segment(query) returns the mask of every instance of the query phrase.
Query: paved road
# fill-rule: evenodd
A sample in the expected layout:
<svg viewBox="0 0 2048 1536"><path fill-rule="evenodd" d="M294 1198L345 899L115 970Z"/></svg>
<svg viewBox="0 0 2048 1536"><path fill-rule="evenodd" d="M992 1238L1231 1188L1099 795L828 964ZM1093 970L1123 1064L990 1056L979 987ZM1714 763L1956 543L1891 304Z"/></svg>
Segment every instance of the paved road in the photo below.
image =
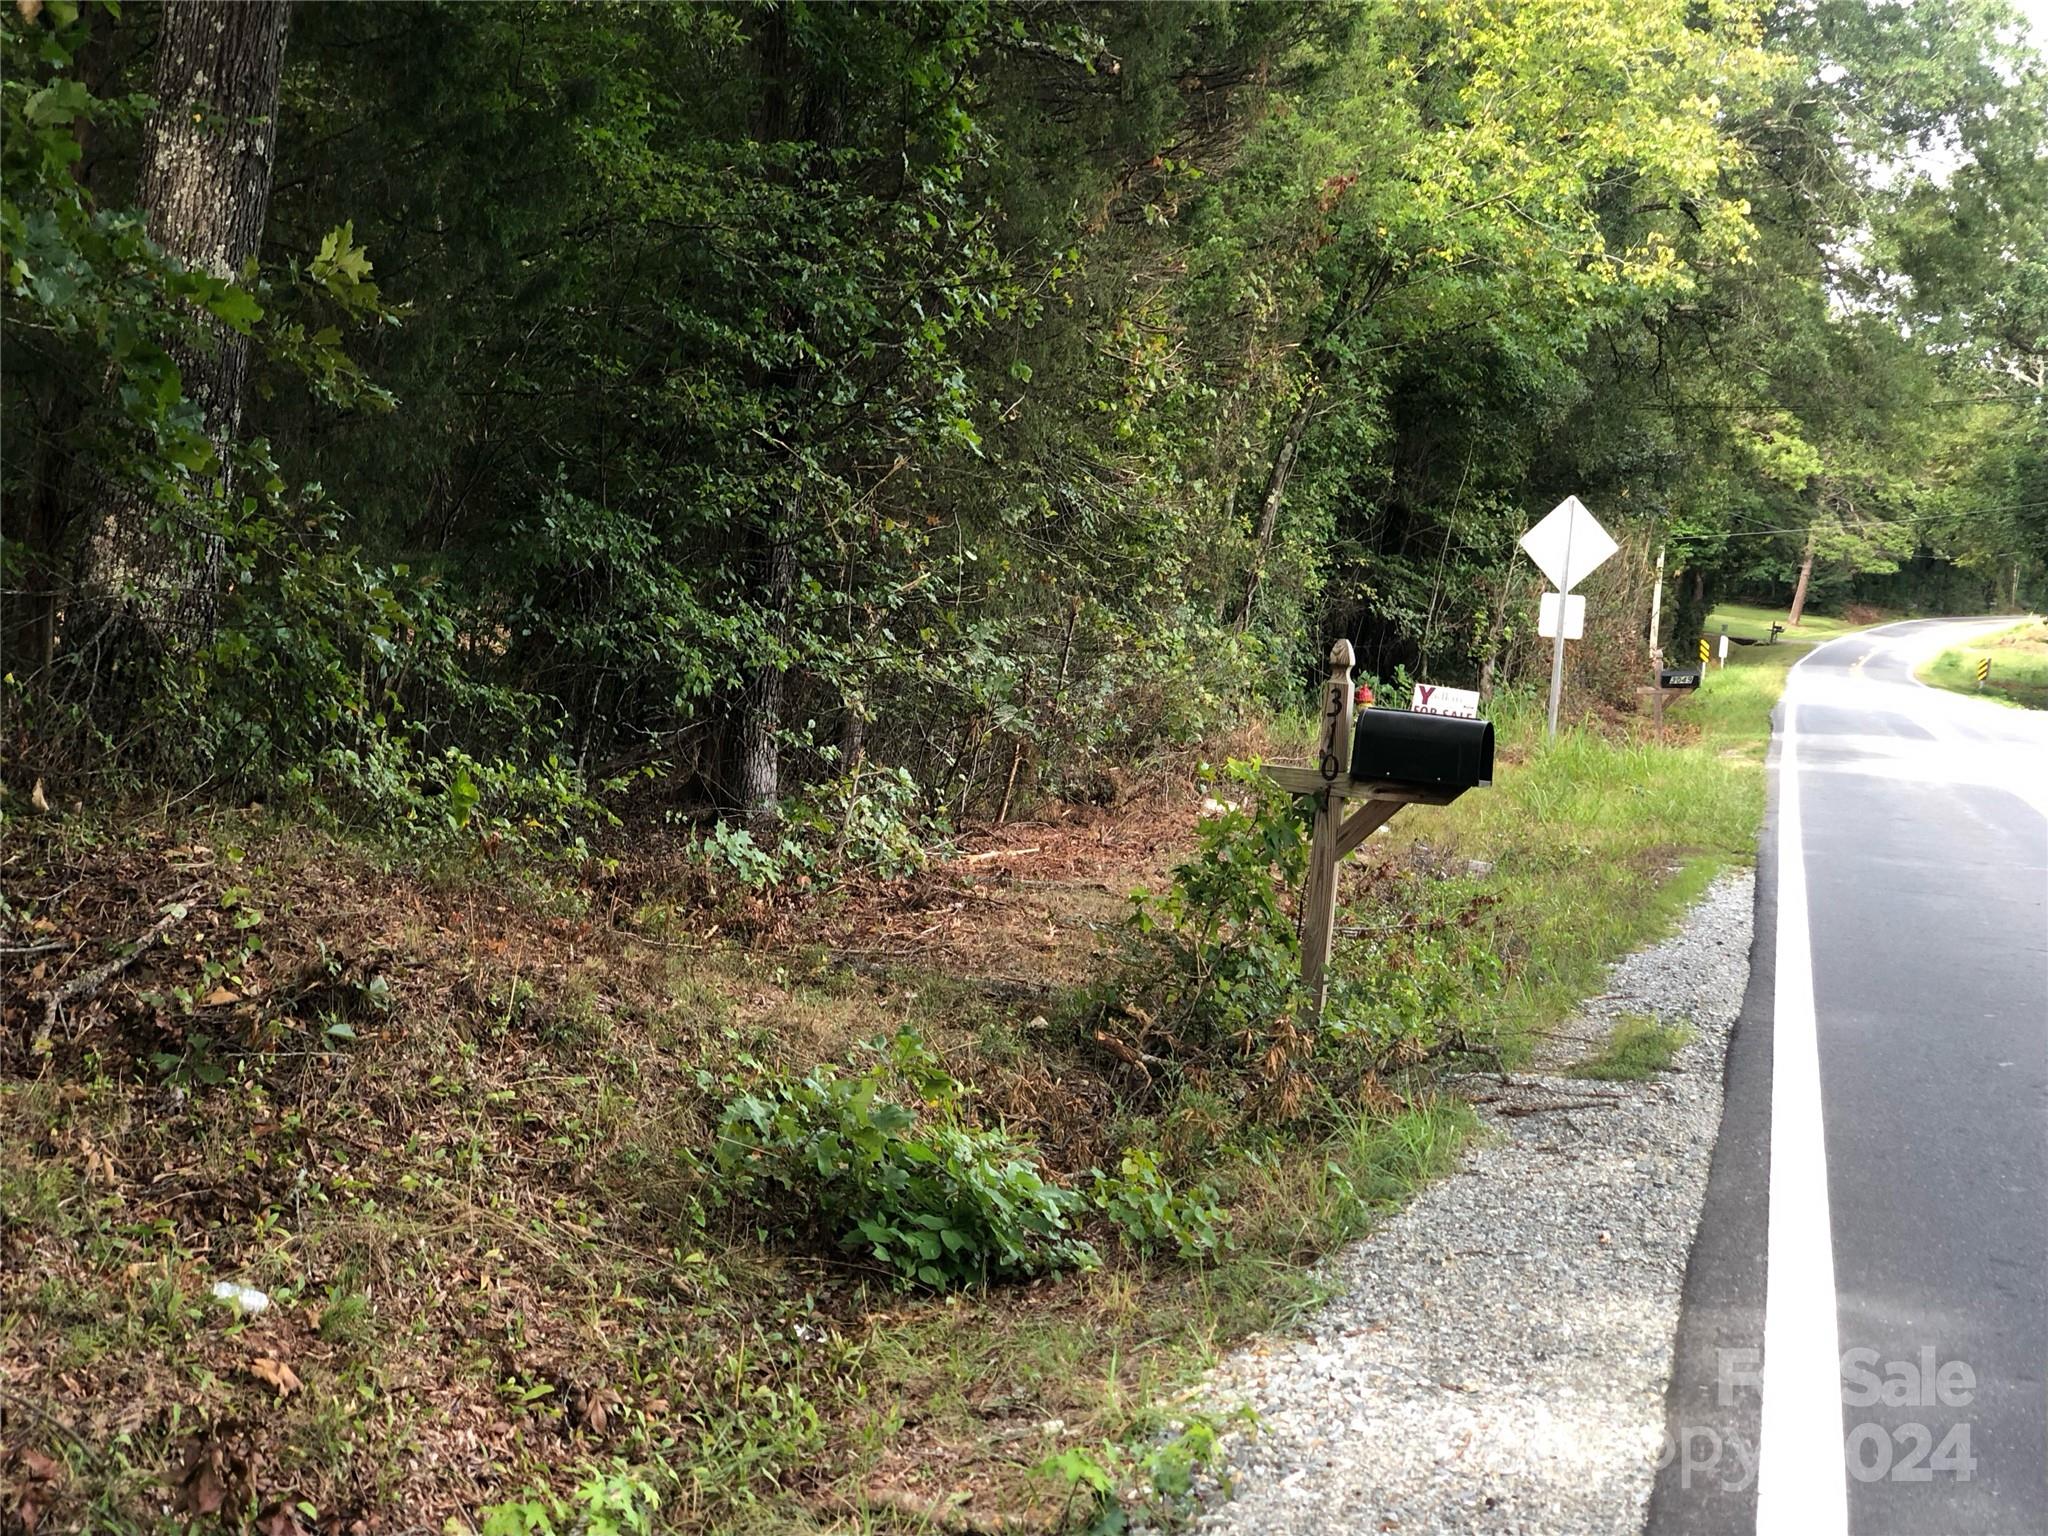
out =
<svg viewBox="0 0 2048 1536"><path fill-rule="evenodd" d="M1671 1443L1650 1510L1650 1532L2048 1536L2048 849L2048 716L1921 687L1912 666L1978 624L1929 621L1889 626L1820 646L1793 671L1774 739L1772 817L1763 846L1751 986L1729 1059L1727 1109L1690 1269L1669 1410Z"/></svg>

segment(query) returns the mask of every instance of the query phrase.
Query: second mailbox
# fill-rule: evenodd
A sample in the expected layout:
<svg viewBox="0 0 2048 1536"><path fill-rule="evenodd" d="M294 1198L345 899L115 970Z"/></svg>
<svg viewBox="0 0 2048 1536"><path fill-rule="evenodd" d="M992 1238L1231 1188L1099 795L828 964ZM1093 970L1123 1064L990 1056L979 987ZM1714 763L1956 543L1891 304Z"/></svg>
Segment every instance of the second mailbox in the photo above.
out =
<svg viewBox="0 0 2048 1536"><path fill-rule="evenodd" d="M1489 720L1376 708L1357 715L1350 776L1359 781L1382 781L1459 789L1491 785L1494 759L1494 730Z"/></svg>

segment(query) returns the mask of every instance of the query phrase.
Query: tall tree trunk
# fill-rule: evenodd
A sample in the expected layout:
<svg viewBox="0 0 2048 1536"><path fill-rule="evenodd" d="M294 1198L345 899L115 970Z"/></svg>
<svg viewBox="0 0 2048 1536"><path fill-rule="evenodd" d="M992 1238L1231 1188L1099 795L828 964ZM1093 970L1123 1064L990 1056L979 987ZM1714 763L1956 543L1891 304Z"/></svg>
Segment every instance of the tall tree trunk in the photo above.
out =
<svg viewBox="0 0 2048 1536"><path fill-rule="evenodd" d="M1255 530L1255 549L1243 596L1235 622L1236 629L1242 633L1248 626L1257 592L1262 581L1286 487L1312 412L1312 395L1305 394L1288 425L1271 467Z"/></svg>
<svg viewBox="0 0 2048 1536"><path fill-rule="evenodd" d="M787 668L781 653L796 575L796 552L791 528L785 526L771 532L764 556L764 604L777 631L777 654L763 659L754 669L743 705L740 738L739 787L742 813L749 831L761 838L775 832L780 820L779 739L783 723Z"/></svg>
<svg viewBox="0 0 2048 1536"><path fill-rule="evenodd" d="M1802 562L1788 614L1788 627L1797 628L1801 623L1808 594L1815 555L1815 543L1813 534L1809 531Z"/></svg>
<svg viewBox="0 0 2048 1536"><path fill-rule="evenodd" d="M1521 551L1519 541L1510 551L1507 564L1499 582L1491 615L1479 674L1477 690L1483 703L1491 699L1497 686L1502 639L1505 631L1506 612L1514 583L1514 574Z"/></svg>
<svg viewBox="0 0 2048 1536"><path fill-rule="evenodd" d="M739 702L736 787L743 824L761 842L776 832L780 824L780 745L787 693L788 626L796 579L797 498L792 494L786 503L766 507L764 524L748 531L749 552L760 577L761 604L773 653L756 661ZM762 94L755 108L753 130L756 140L776 147L801 136L802 120L808 101L801 58L786 6L765 9L753 42L758 53ZM790 367L780 364L760 370L754 383L770 401L787 397L798 388L799 375ZM777 309L778 325L794 330L800 318L784 306ZM779 185L794 185L787 167L772 171L770 179Z"/></svg>
<svg viewBox="0 0 2048 1536"><path fill-rule="evenodd" d="M289 0L171 0L163 9L156 56L154 108L145 127L139 197L151 237L170 254L219 278L238 278L258 250L272 184L280 77L289 20ZM137 617L160 638L173 627L199 633L210 627L217 599L222 551L218 535L204 529L191 541L165 541L151 532L152 504L135 487L114 487L88 559L94 583L106 591L134 588ZM208 345L171 347L187 395L199 408L220 457L218 489L224 501L232 489L229 454L240 424L249 340L215 322Z"/></svg>

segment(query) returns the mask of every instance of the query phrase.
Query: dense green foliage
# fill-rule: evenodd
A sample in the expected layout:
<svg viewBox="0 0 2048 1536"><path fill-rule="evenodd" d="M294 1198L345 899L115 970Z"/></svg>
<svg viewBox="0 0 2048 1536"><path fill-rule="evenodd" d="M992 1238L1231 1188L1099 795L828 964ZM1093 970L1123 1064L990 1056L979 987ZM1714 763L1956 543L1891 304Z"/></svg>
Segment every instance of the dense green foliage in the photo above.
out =
<svg viewBox="0 0 2048 1536"><path fill-rule="evenodd" d="M1097 1262L1093 1249L1073 1231L1083 1200L1047 1175L1031 1152L998 1128L977 1127L963 1119L961 1089L922 1042L908 1032L876 1046L883 1060L851 1077L823 1064L796 1081L769 1074L727 1104L719 1125L716 1160L727 1190L778 1212L797 1236L821 1230L842 1247L867 1256L903 1280L938 1287L1030 1275ZM899 1082L916 1097L917 1110L898 1102Z"/></svg>
<svg viewBox="0 0 2048 1536"><path fill-rule="evenodd" d="M1522 666L1534 581L1513 550L1523 522L1574 490L1624 535L1612 633L1628 633L1649 550L1669 546L1681 642L1719 591L1785 601L1809 556L1813 596L1973 607L2038 599L2048 575L2044 72L2001 0L1755 6L1740 0L1355 0L1355 4L425 5L294 8L261 261L241 274L195 271L160 250L135 199L158 9L48 3L4 15L5 685L10 772L65 793L106 774L296 794L417 827L560 837L643 799L688 815L742 808L768 870L902 860L900 828L1088 787L1093 755L1192 738L1250 706L1293 702L1333 633L1354 637L1372 673L1505 682ZM120 487L141 487L152 537L206 588L144 647L99 642L132 593L88 559ZM225 326L256 347L230 478L175 365ZM784 799L801 803L794 844L772 826Z"/></svg>

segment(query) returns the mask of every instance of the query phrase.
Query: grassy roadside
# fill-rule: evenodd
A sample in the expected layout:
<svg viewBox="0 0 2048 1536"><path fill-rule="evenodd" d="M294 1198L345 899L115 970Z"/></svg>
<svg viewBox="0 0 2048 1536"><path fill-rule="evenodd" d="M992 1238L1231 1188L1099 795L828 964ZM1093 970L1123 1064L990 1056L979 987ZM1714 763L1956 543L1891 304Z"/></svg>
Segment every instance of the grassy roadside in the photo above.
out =
<svg viewBox="0 0 2048 1536"><path fill-rule="evenodd" d="M1317 1133L1209 1151L1229 1106L1197 1081L1164 1098L1136 1092L1146 1070L1106 1055L1096 1023L1131 885L1154 885L1187 845L1195 797L1187 786L1140 807L1004 829L998 859L823 898L789 913L675 884L655 850L636 868L575 872L471 860L445 868L239 813L114 825L42 820L10 828L9 924L66 954L140 932L172 897L191 909L163 950L0 1077L0 1384L5 1464L83 1529L150 1529L174 1507L209 1528L333 1532L402 1512L417 1527L468 1531L509 1501L538 1513L507 1531L559 1532L650 1485L669 1528L725 1533L1058 1529L1076 1477L1179 1479L1204 1427L1136 1465L1184 1385L1237 1338L1288 1321L1318 1299L1309 1263L1449 1167L1473 1120L1418 1073L1365 1081ZM1404 911L1467 912L1497 966L1450 1001L1508 1061L1596 985L1607 960L1661 935L1716 873L1751 856L1770 706L1799 647L1747 647L1674 712L1665 745L1633 719L1595 720L1546 746L1534 701L1500 700L1498 784L1443 809L1411 809L1346 868L1349 964L1395 991L1430 972L1399 921ZM1096 1233L1102 1268L935 1296L775 1236L709 1178L713 1105L732 1075L860 1058L859 1041L917 1028L988 1118L1011 1126L1070 1179L1137 1144L1211 1182L1232 1244L1197 1264ZM12 963L1 998L16 1042L47 983L38 959ZM274 1304L239 1320L207 1296L221 1277L262 1287Z"/></svg>
<svg viewBox="0 0 2048 1536"><path fill-rule="evenodd" d="M1492 790L1467 795L1448 808L1406 812L1396 825L1403 835L1486 866L1486 891L1497 898L1502 948L1512 966L1496 1008L1500 1046L1510 1064L1524 1059L1534 1038L1597 988L1608 961L1662 937L1719 873L1751 858L1764 797L1761 742L1744 729L1767 733L1769 710L1782 670L1743 667L1709 678L1698 697L1670 711L1670 744L1658 745L1639 729L1626 734L1579 729L1544 744L1542 712L1533 701L1495 710L1501 764Z"/></svg>
<svg viewBox="0 0 2048 1536"><path fill-rule="evenodd" d="M1568 1076L1601 1081L1638 1081L1671 1069L1675 1056L1692 1039L1692 1031L1684 1026L1662 1026L1653 1018L1627 1015L1620 1020L1600 1050L1569 1069Z"/></svg>
<svg viewBox="0 0 2048 1536"><path fill-rule="evenodd" d="M1596 989L1608 961L1667 935L1675 921L1722 871L1751 860L1763 811L1770 719L1791 668L1816 645L1861 626L1816 614L1794 638L1731 649L1728 667L1709 667L1698 692L1669 706L1666 743L1653 740L1646 720L1632 719L1625 728L1579 729L1546 746L1539 700L1505 700L1493 710L1502 761L1495 786L1440 810L1412 809L1395 824L1400 834L1490 865L1488 891L1499 897L1509 946L1517 960L1499 1010L1503 1048L1510 1061L1519 1059L1532 1039ZM1713 610L1708 626L1765 635L1777 612L1731 605Z"/></svg>
<svg viewBox="0 0 2048 1536"><path fill-rule="evenodd" d="M2018 707L2048 708L2048 620L2030 619L2006 629L1944 651L1918 669L1921 679L1936 687L1987 698ZM1975 673L1980 661L1990 661L1990 674L1981 691Z"/></svg>
<svg viewBox="0 0 2048 1536"><path fill-rule="evenodd" d="M858 1042L914 1027L992 1117L1020 1129L1068 1173L1108 1162L1111 1141L1200 1145L1219 1104L1191 1091L1132 1119L1113 1069L1078 1033L1093 918L1038 906L1012 883L936 877L879 910L814 914L813 944L771 929L744 946L692 940L705 914L659 894L606 921L601 892L544 870L415 870L324 835L232 814L125 830L47 823L11 840L9 908L68 947L74 910L22 899L47 883L104 893L94 929L137 932L161 898L189 910L142 991L59 1029L39 1062L11 1058L0 1084L0 1465L57 1512L47 1529L154 1531L171 1514L201 1517L196 1530L335 1531L402 1513L423 1529L565 1533L652 1488L668 1529L733 1533L1057 1529L1072 1477L1036 1475L1048 1455L1100 1476L1126 1471L1122 1447L1163 1421L1158 1405L1227 1343L1315 1301L1307 1259L1352 1236L1451 1164L1471 1116L1429 1092L1382 1090L1303 1145L1278 1136L1213 1172L1232 1243L1200 1266L1125 1248L1101 1232L1102 1268L941 1296L897 1290L880 1271L774 1239L747 1208L716 1198L708 1108L731 1076L862 1056ZM1019 907L1021 920L972 968L939 960L860 970L837 959L852 932L926 927L965 899L984 908L961 936L980 946ZM258 1287L271 1304L246 1318L210 1300L219 1279ZM10 974L6 1024L21 1042L40 979ZM1020 988L987 972L1036 969L1055 984ZM151 899L110 905L132 883Z"/></svg>

